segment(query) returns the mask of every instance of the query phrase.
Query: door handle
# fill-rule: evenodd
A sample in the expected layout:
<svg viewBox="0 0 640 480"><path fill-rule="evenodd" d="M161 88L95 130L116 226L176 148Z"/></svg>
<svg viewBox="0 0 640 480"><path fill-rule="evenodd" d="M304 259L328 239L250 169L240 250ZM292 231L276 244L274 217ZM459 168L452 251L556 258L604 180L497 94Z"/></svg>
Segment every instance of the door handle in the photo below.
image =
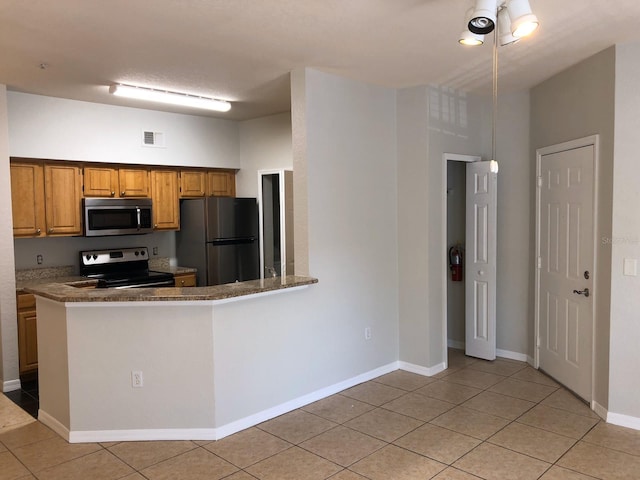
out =
<svg viewBox="0 0 640 480"><path fill-rule="evenodd" d="M590 293L589 288L585 288L584 290L573 290L573 292L574 294L583 295L586 297L590 297Z"/></svg>

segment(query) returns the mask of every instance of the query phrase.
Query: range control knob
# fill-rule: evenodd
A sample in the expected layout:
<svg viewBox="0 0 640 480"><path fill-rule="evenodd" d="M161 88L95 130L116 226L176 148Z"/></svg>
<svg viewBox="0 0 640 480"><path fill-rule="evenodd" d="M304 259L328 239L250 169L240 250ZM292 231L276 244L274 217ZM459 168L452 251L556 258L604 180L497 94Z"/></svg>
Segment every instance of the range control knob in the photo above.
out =
<svg viewBox="0 0 640 480"><path fill-rule="evenodd" d="M85 256L87 260L90 260L91 259L91 255L89 254L88 254Z"/></svg>
<svg viewBox="0 0 640 480"><path fill-rule="evenodd" d="M139 256L140 255L139 251L135 251L135 256Z"/></svg>
<svg viewBox="0 0 640 480"><path fill-rule="evenodd" d="M97 254L94 254L92 258L95 260L97 260L98 256Z"/></svg>
<svg viewBox="0 0 640 480"><path fill-rule="evenodd" d="M145 255L145 251L143 250L141 250L140 253L141 256L144 256Z"/></svg>

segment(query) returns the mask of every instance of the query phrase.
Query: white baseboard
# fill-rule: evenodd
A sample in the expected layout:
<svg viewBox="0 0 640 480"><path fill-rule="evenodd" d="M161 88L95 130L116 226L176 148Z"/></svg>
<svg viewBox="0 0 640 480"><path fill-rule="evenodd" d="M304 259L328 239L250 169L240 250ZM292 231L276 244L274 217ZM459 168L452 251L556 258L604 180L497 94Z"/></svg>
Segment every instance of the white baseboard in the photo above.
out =
<svg viewBox="0 0 640 480"><path fill-rule="evenodd" d="M616 413L608 412L606 416L606 421L612 424L629 428L636 430L640 430L640 418Z"/></svg>
<svg viewBox="0 0 640 480"><path fill-rule="evenodd" d="M70 430L66 427L55 418L40 408L38 411L38 420L42 423L50 428L57 433L62 437L69 442L71 442L70 437Z"/></svg>
<svg viewBox="0 0 640 480"><path fill-rule="evenodd" d="M522 353L505 350L500 349L496 349L496 354L498 357L525 362L527 362L528 358L527 355Z"/></svg>
<svg viewBox="0 0 640 480"><path fill-rule="evenodd" d="M432 376L437 374L446 369L446 363L441 363L433 367L425 367L405 362L400 361L398 367L403 370L425 376Z"/></svg>
<svg viewBox="0 0 640 480"><path fill-rule="evenodd" d="M591 405L591 409L600 417L606 421L608 413L606 408L605 408L597 402L596 401L592 401Z"/></svg>
<svg viewBox="0 0 640 480"><path fill-rule="evenodd" d="M235 433L329 396L398 369L400 362L394 362L349 379L300 397L233 422L214 428L157 429L104 430L88 431L70 431L56 419L42 410L39 410L38 419L64 438L70 443L125 441L174 440L218 440Z"/></svg>
<svg viewBox="0 0 640 480"><path fill-rule="evenodd" d="M534 357L527 355L526 360L529 365L534 368L536 368L535 365L535 361Z"/></svg>
<svg viewBox="0 0 640 480"><path fill-rule="evenodd" d="M20 379L14 379L16 380L12 380L4 381L3 383L2 390L4 393L13 391L20 390L21 386L21 384Z"/></svg>

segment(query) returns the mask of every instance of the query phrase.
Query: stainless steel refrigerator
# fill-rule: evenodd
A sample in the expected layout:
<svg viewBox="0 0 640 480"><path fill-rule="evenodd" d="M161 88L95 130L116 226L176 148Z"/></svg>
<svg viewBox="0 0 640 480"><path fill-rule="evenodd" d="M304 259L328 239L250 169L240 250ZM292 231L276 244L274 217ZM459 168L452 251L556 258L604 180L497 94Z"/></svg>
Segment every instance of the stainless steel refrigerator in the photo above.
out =
<svg viewBox="0 0 640 480"><path fill-rule="evenodd" d="M259 278L259 264L258 207L256 198L206 197L195 199L186 199L181 201L180 216L181 229L176 236L176 249L178 265L197 268L198 287L250 280Z"/></svg>

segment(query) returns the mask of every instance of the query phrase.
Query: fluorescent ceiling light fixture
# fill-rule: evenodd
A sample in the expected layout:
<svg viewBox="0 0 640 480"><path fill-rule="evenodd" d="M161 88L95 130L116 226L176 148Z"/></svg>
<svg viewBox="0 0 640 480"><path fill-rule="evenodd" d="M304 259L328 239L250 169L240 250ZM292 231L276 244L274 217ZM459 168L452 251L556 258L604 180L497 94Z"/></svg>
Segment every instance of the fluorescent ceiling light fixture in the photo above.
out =
<svg viewBox="0 0 640 480"><path fill-rule="evenodd" d="M476 34L468 30L468 25L472 15L474 11L473 7L467 11L465 22L465 30L461 34L459 38L459 43L466 46L478 46L484 44L484 36Z"/></svg>
<svg viewBox="0 0 640 480"><path fill-rule="evenodd" d="M222 112L226 112L230 110L231 106L230 102L222 100L176 92L167 91L144 87L121 84L114 84L109 88L109 92L114 95L129 98L139 99L169 104L210 110Z"/></svg>
<svg viewBox="0 0 640 480"><path fill-rule="evenodd" d="M496 22L497 8L497 0L477 0L475 8L472 13L468 25L469 31L476 34L483 35L490 33L494 30Z"/></svg>
<svg viewBox="0 0 640 480"><path fill-rule="evenodd" d="M511 23L511 31L514 37L521 38L529 35L539 27L539 21L535 14L533 14L530 6L528 0L508 0L506 4Z"/></svg>

